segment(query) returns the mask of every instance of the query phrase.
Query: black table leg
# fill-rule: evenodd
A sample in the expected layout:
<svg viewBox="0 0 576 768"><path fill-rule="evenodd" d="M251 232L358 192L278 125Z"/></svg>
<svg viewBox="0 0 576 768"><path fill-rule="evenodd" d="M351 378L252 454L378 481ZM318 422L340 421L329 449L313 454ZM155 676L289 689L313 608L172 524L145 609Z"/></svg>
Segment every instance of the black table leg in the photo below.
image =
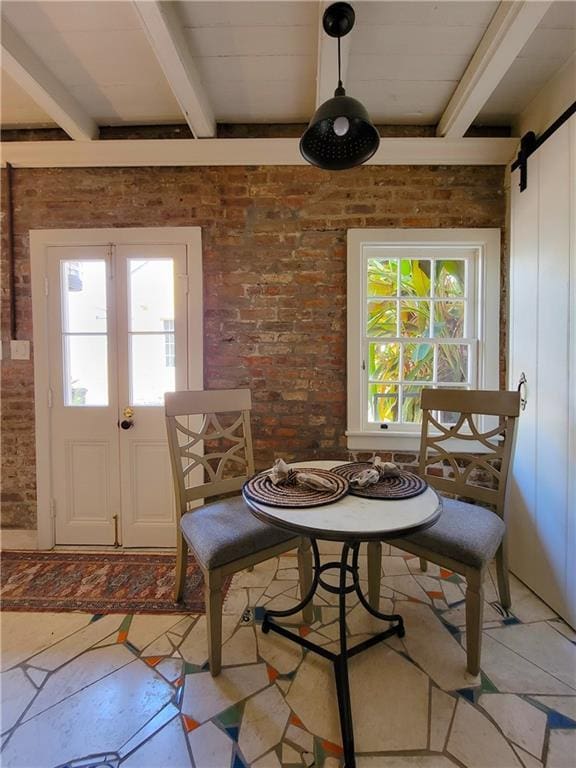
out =
<svg viewBox="0 0 576 768"><path fill-rule="evenodd" d="M339 715L344 753L344 768L355 768L355 760L354 739L348 670L348 659L357 654L393 635L404 636L404 627L402 617L397 614L383 614L371 607L361 591L358 562L360 542L343 543L340 561L332 561L322 565L316 540L312 539L311 543L314 556L314 575L311 587L307 595L292 609L281 611L269 610L265 611L262 627L264 633L271 631L281 635L329 660L333 663L336 683ZM312 599L319 585L330 592L339 596L339 653L335 654L276 623L273 619L291 616L303 609ZM348 647L346 631L346 595L355 591L365 609L372 615L384 621L395 622L393 626L350 648ZM322 580L322 573L332 569L338 569L339 577L338 588ZM352 578L352 584L347 584L348 573ZM348 563L350 550L352 553L352 563Z"/></svg>
<svg viewBox="0 0 576 768"><path fill-rule="evenodd" d="M340 564L339 585L339 618L340 652L334 662L340 723L344 753L344 762L345 768L355 768L354 737L348 671L348 657L346 627L346 587L349 544L343 544Z"/></svg>

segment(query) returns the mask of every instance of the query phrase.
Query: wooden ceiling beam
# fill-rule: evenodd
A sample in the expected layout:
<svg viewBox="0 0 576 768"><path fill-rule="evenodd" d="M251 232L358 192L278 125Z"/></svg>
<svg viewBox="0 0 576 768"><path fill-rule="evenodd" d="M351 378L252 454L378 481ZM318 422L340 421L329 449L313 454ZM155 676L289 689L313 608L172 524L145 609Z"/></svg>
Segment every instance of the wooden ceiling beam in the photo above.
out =
<svg viewBox="0 0 576 768"><path fill-rule="evenodd" d="M458 138L463 136L508 70L532 34L551 4L550 1L515 0L511 2L501 2L445 110L437 126L437 137Z"/></svg>
<svg viewBox="0 0 576 768"><path fill-rule="evenodd" d="M174 4L155 0L134 0L134 6L141 21L142 25L172 91L195 138L216 136L216 122L210 102L203 87Z"/></svg>
<svg viewBox="0 0 576 768"><path fill-rule="evenodd" d="M227 165L242 166L278 166L283 165L308 166L299 151L299 139L293 138L246 139L221 139L109 140L82 144L68 141L20 142L0 142L0 157L3 164L7 162L16 167L54 167L217 166ZM519 140L515 138L471 138L459 139L419 138L382 138L378 150L366 165L507 165L516 155Z"/></svg>
<svg viewBox="0 0 576 768"><path fill-rule="evenodd" d="M2 56L2 66L20 87L73 139L80 141L89 141L98 138L99 129L97 124L93 119L80 105L64 86L45 65L16 31L6 20L2 18L2 34L1 38Z"/></svg>

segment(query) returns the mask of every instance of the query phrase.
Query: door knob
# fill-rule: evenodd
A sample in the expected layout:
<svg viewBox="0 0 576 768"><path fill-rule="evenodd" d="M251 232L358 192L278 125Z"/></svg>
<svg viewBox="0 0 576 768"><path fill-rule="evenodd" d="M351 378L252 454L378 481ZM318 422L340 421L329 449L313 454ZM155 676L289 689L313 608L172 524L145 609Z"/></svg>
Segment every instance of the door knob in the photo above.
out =
<svg viewBox="0 0 576 768"><path fill-rule="evenodd" d="M124 419L118 423L122 429L127 430L131 428L134 424L133 419L134 413L134 409L128 406L123 409L122 415Z"/></svg>

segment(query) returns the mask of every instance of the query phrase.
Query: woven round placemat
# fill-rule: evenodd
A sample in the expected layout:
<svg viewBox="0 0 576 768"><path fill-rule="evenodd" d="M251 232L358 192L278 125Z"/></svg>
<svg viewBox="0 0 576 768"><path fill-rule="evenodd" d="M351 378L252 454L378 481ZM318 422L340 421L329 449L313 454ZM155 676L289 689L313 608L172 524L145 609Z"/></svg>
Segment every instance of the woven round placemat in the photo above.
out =
<svg viewBox="0 0 576 768"><path fill-rule="evenodd" d="M347 480L350 484L349 494L363 497L396 500L406 499L420 495L428 488L428 484L420 477L412 473L400 470L398 475L382 478L376 483L360 488L354 486L351 481L359 472L374 467L370 462L354 462L334 467L331 471Z"/></svg>
<svg viewBox="0 0 576 768"><path fill-rule="evenodd" d="M289 479L284 485L273 485L269 471L260 473L244 483L243 492L249 498L266 505L291 508L303 508L328 504L335 502L347 494L349 490L349 484L345 478L330 471L318 468L307 468L303 471L307 474L316 474L331 480L334 486L334 490L324 490L312 489L299 485Z"/></svg>

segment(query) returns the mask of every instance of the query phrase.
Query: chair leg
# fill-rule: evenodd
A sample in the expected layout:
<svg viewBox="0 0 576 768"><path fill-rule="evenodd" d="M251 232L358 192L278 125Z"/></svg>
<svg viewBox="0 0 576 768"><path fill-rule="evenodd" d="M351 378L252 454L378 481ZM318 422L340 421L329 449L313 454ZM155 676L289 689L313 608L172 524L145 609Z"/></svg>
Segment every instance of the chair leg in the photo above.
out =
<svg viewBox="0 0 576 768"><path fill-rule="evenodd" d="M426 559L422 558L420 558L420 570L423 572L427 571L428 567L428 562Z"/></svg>
<svg viewBox="0 0 576 768"><path fill-rule="evenodd" d="M177 536L177 553L175 575L175 587L174 594L176 602L180 602L183 596L185 580L187 565L188 547L183 535L179 529Z"/></svg>
<svg viewBox="0 0 576 768"><path fill-rule="evenodd" d="M382 567L382 544L378 541L369 541L367 547L368 583L368 602L372 608L379 611L380 597L380 590Z"/></svg>
<svg viewBox="0 0 576 768"><path fill-rule="evenodd" d="M209 571L204 573L205 579L205 601L207 625L207 636L210 672L213 677L217 676L221 670L222 623L222 579L219 571Z"/></svg>
<svg viewBox="0 0 576 768"><path fill-rule="evenodd" d="M298 563L300 587L300 592L302 600L307 595L311 587L313 578L312 567L312 560L311 547L309 539L302 537L298 549ZM310 624L314 622L314 610L312 600L303 610L303 619L305 623Z"/></svg>
<svg viewBox="0 0 576 768"><path fill-rule="evenodd" d="M496 554L496 564L498 588L500 602L503 608L507 610L511 607L511 601L508 566L507 541L504 538Z"/></svg>
<svg viewBox="0 0 576 768"><path fill-rule="evenodd" d="M467 648L467 670L472 675L478 675L480 671L481 643L482 637L483 606L484 600L482 581L483 577L483 571L476 571L467 575L466 608L466 626L467 634L466 638Z"/></svg>

